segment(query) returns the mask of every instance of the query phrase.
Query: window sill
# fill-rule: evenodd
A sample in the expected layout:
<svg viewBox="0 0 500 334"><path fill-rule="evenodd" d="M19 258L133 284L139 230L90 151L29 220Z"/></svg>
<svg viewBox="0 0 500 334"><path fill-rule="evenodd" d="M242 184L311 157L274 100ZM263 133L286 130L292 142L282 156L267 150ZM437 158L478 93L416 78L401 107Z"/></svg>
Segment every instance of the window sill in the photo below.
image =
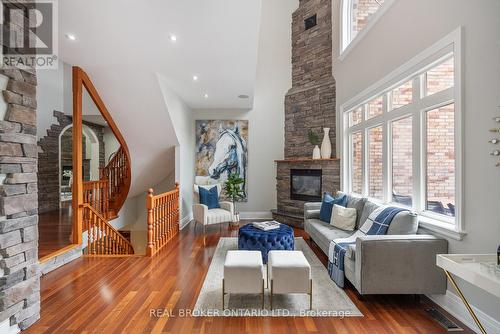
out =
<svg viewBox="0 0 500 334"><path fill-rule="evenodd" d="M342 62L351 51L364 37L368 32L375 24L387 11L396 1L394 0L386 0L377 12L371 16L366 26L360 31L357 34L350 42L348 45L343 48L342 43L340 41L341 50L340 54L338 58ZM342 35L340 40L342 41Z"/></svg>
<svg viewBox="0 0 500 334"><path fill-rule="evenodd" d="M460 241L468 234L464 231L456 230L452 224L447 223L437 220L425 217L419 216L419 227L426 230L439 234L442 236L454 239Z"/></svg>

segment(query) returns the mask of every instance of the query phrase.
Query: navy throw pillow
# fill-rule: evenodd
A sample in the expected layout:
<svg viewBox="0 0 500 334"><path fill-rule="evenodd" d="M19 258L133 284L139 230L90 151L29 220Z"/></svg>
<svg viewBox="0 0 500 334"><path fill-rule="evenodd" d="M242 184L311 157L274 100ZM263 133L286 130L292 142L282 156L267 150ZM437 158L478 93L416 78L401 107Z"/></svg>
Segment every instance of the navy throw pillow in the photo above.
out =
<svg viewBox="0 0 500 334"><path fill-rule="evenodd" d="M322 203L320 211L320 220L326 222L326 223L330 223L330 221L334 204L336 204L345 207L347 206L347 195L343 195L338 197L333 197L330 193L326 192L324 194Z"/></svg>
<svg viewBox="0 0 500 334"><path fill-rule="evenodd" d="M200 203L205 205L210 209L220 208L219 202L219 198L217 186L214 186L213 188L207 189L203 187L198 187L199 191Z"/></svg>

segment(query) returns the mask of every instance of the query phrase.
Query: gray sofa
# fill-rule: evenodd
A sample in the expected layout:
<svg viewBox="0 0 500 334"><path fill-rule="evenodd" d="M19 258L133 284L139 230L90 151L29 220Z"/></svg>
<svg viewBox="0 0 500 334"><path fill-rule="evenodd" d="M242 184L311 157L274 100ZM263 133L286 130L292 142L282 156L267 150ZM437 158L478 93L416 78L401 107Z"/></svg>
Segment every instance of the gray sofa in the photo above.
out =
<svg viewBox="0 0 500 334"><path fill-rule="evenodd" d="M394 219L386 235L369 236L365 235L358 237L355 245L350 246L346 252L344 264L346 278L353 284L360 294L445 294L447 284L445 274L436 265L436 254L447 253L447 240L438 238L434 236L417 234L418 222L416 217L412 218L408 213L404 219ZM352 236L353 232L340 230L320 220L319 215L321 203L306 203L304 209L304 228L314 242L328 255L330 240ZM372 211L376 209L378 205L364 198L348 195L347 207L356 208L357 212L357 230L361 227Z"/></svg>

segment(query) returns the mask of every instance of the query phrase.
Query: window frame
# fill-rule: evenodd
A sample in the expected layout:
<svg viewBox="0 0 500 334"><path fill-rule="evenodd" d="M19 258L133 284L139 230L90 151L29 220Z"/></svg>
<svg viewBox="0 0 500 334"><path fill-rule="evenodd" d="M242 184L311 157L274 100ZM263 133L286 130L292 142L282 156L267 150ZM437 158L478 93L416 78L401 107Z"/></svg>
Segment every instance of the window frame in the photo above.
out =
<svg viewBox="0 0 500 334"><path fill-rule="evenodd" d="M466 235L463 220L463 134L463 119L462 115L463 97L462 87L463 59L462 27L460 27L439 41L381 80L354 97L342 105L339 111L344 123L341 128L340 145L342 156L349 158L341 160L342 168L342 190L351 191L350 173L352 161L349 146L344 143L349 142L351 134L359 131L363 132L363 191L362 195L368 197L368 173L366 160L368 152L368 130L378 124L383 124L383 186L384 196L383 201L371 199L375 202L391 203L391 205L399 205L392 202L392 168L391 125L394 121L408 117L413 117L412 137L413 209L419 213L420 227L460 240ZM454 102L455 111L455 217L448 217L430 212L425 210L426 184L426 117L426 112ZM454 86L431 95L425 96L425 72L447 60L450 56L454 56ZM384 95L383 114L367 120L365 116L360 124L349 126L349 112L363 105L380 95ZM389 100L391 91L412 79L413 103L389 111Z"/></svg>
<svg viewBox="0 0 500 334"><path fill-rule="evenodd" d="M358 32L354 38L352 38L352 0L341 0L340 17L340 29L339 48L340 52L339 56L339 60L343 60L368 32L396 1L397 0L385 0L380 9L370 16L366 25L362 30Z"/></svg>

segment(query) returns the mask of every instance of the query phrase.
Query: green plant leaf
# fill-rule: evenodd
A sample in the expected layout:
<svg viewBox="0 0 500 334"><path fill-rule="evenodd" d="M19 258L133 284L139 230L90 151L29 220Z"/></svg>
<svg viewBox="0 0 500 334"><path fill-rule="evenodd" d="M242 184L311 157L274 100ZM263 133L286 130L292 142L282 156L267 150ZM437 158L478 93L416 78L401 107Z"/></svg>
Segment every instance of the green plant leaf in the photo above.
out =
<svg viewBox="0 0 500 334"><path fill-rule="evenodd" d="M311 129L309 129L308 136L309 142L313 145L319 145L321 142L321 140L318 134L316 133Z"/></svg>

